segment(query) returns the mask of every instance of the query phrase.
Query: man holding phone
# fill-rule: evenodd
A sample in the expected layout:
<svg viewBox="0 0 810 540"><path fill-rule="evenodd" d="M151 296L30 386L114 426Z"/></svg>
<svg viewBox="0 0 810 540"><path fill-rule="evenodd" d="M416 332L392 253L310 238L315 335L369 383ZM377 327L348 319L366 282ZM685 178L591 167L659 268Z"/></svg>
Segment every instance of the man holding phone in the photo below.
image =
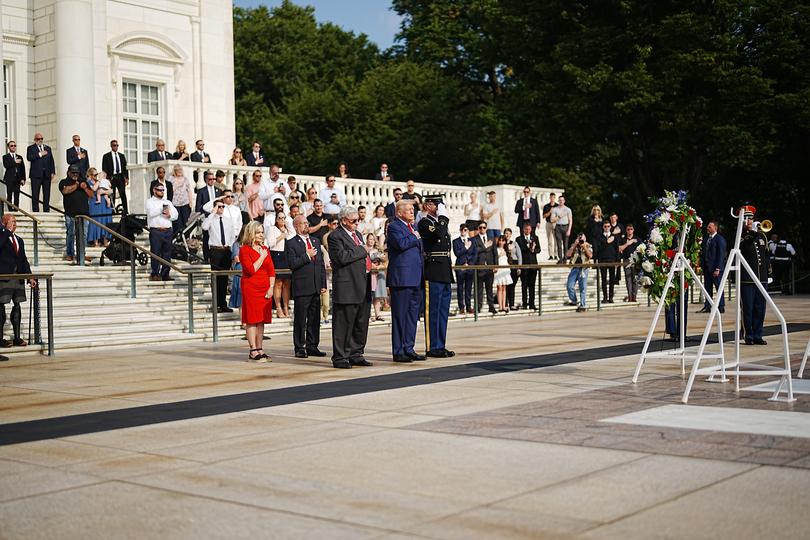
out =
<svg viewBox="0 0 810 540"><path fill-rule="evenodd" d="M178 212L170 200L164 197L165 187L160 184L155 184L152 189L152 196L145 203L150 242L150 249L152 253L165 260L170 262L172 254L172 221L178 220ZM169 275L170 267L152 257L150 281L174 281Z"/></svg>

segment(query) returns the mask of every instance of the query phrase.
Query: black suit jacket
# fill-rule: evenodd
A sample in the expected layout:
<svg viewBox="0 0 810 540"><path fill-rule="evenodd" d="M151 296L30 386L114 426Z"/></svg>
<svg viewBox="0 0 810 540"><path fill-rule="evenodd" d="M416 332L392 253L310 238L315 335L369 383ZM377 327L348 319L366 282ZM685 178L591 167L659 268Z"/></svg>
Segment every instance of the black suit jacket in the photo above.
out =
<svg viewBox="0 0 810 540"><path fill-rule="evenodd" d="M314 262L306 253L306 242L298 235L286 240L285 251L288 264L292 272L292 296L311 296L320 293L321 289L326 289L326 274L325 263L320 243L317 238L310 236L310 241L313 247L317 251Z"/></svg>
<svg viewBox="0 0 810 540"><path fill-rule="evenodd" d="M208 214L203 211L203 206L210 201L208 190L208 186L206 185L198 191L197 190L195 206L195 211L203 213L207 216ZM222 191L218 188L214 188L215 198L222 196Z"/></svg>
<svg viewBox="0 0 810 540"><path fill-rule="evenodd" d="M252 149L248 153L244 155L244 157L248 166L253 167L257 166L256 164L256 160L253 153ZM265 158L264 154L261 152L259 152L259 158L263 160L259 167L267 167L268 165Z"/></svg>
<svg viewBox="0 0 810 540"><path fill-rule="evenodd" d="M200 156L198 151L196 149L194 152L190 154L190 161L195 162L203 162L204 158L208 158L208 163L210 163L210 157L208 153L204 152L203 153L203 157Z"/></svg>
<svg viewBox="0 0 810 540"><path fill-rule="evenodd" d="M366 262L367 252L363 244L363 240L361 235L354 233L360 241L360 245L356 245L342 226L329 233L328 240L328 248L332 269L332 278L333 288L332 299L334 303L357 304L371 299L370 280L370 274L366 274Z"/></svg>
<svg viewBox="0 0 810 540"><path fill-rule="evenodd" d="M110 180L112 181L114 174L114 166L112 152L108 152L102 156L102 169ZM121 173L124 178L128 178L127 162L124 154L120 152L117 152L120 163Z"/></svg>
<svg viewBox="0 0 810 540"><path fill-rule="evenodd" d="M15 235L17 241L19 246L19 251L16 253L14 247L11 241L11 232L4 228L0 228L0 273L5 274L28 274L32 272L25 252L23 239L19 236Z"/></svg>
<svg viewBox="0 0 810 540"><path fill-rule="evenodd" d="M17 163L10 153L3 155L3 165L5 169L3 179L6 184L10 187L15 186L19 186L20 183L25 180L25 168L24 161ZM23 158L18 153L18 157Z"/></svg>
<svg viewBox="0 0 810 540"><path fill-rule="evenodd" d="M539 239L535 234L531 234L529 244L526 241L525 236L521 234L521 235L515 238L515 242L521 251L522 260L523 264L537 264L537 254L541 251ZM533 242L533 249L530 249L529 245Z"/></svg>
<svg viewBox="0 0 810 540"><path fill-rule="evenodd" d="M77 165L79 168L80 178L86 178L86 173L90 166L89 159L89 154L85 148L80 147L80 151L85 154L85 158L80 158L77 153L74 146L72 146L66 150L66 161L68 165Z"/></svg>
<svg viewBox="0 0 810 540"><path fill-rule="evenodd" d="M595 238L595 251L594 255L598 262L615 262L619 260L618 253L619 237L611 235L610 237L605 237L604 234L601 234ZM607 242L612 237L614 242Z"/></svg>
<svg viewBox="0 0 810 540"><path fill-rule="evenodd" d="M55 175L55 165L51 148L47 145L43 145L43 149L48 153L43 157L39 157L39 150L37 144L32 144L27 149L27 159L30 163L29 174L29 178L34 179L50 179L51 175Z"/></svg>
<svg viewBox="0 0 810 540"><path fill-rule="evenodd" d="M150 162L160 161L162 160L157 150L154 150L148 153L147 162L152 163ZM164 160L169 160L173 159L173 153L165 151L164 153L165 157Z"/></svg>
<svg viewBox="0 0 810 540"><path fill-rule="evenodd" d="M487 248L479 235L475 235L471 240L472 245L475 247L476 253L475 265L494 265L493 253L491 247ZM487 276L492 274L492 270L478 270L478 276Z"/></svg>
<svg viewBox="0 0 810 540"><path fill-rule="evenodd" d="M381 172L377 172L375 176L375 180L383 180L383 178ZM394 181L394 176L390 173L388 173L387 177L386 175L387 180L385 181Z"/></svg>
<svg viewBox="0 0 810 540"><path fill-rule="evenodd" d="M531 206L529 210L529 221L534 229L540 220L540 208L536 199L537 198L530 198ZM514 211L517 215L517 222L518 232L522 232L522 228L525 221L523 206L523 198L521 198L516 201Z"/></svg>

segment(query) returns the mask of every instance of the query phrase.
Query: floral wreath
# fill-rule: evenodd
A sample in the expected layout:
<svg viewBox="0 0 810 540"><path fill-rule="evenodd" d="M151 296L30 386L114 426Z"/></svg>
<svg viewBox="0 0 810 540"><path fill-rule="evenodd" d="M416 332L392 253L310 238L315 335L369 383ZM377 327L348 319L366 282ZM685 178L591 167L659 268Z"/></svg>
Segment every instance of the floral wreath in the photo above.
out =
<svg viewBox="0 0 810 540"><path fill-rule="evenodd" d="M677 243L682 230L686 225L690 226L684 246L684 255L695 271L699 271L700 256L702 236L702 220L693 208L686 203L688 192L681 190L676 192L667 190L662 198L651 200L657 206L653 212L645 216L650 232L645 243L638 246L631 258L638 274L638 281L643 288L655 301L659 301L663 293L672 262L677 252ZM680 280L673 280L665 300L665 305L672 305L680 296ZM688 289L694 280L690 272L684 274L684 288Z"/></svg>

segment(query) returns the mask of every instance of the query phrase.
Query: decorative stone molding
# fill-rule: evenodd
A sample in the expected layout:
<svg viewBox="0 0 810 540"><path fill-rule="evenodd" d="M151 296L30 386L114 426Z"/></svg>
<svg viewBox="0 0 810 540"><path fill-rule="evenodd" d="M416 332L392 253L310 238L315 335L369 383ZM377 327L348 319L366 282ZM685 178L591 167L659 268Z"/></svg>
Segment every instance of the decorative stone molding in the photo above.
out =
<svg viewBox="0 0 810 540"><path fill-rule="evenodd" d="M8 44L12 44L26 46L33 46L35 43L35 37L30 34L17 33L4 31L2 33L2 39L4 43Z"/></svg>
<svg viewBox="0 0 810 540"><path fill-rule="evenodd" d="M110 59L111 81L114 85L118 83L119 64L121 59L132 60L141 63L149 63L173 67L174 92L179 95L182 71L188 59L181 47L170 39L158 33L139 31L124 34L110 41L108 48L108 54Z"/></svg>

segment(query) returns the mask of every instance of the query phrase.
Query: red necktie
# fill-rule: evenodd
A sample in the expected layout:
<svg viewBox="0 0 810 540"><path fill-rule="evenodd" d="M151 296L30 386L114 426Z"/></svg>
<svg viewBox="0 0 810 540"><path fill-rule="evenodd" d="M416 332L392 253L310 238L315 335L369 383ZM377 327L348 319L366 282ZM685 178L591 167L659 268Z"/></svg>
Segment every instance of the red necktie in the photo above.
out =
<svg viewBox="0 0 810 540"><path fill-rule="evenodd" d="M409 222L407 225L409 229L409 230L413 235L415 231L414 230L411 224Z"/></svg>
<svg viewBox="0 0 810 540"><path fill-rule="evenodd" d="M12 235L11 239L15 250L15 253L18 254L19 252L19 247L17 241L16 243L16 238Z"/></svg>
<svg viewBox="0 0 810 540"><path fill-rule="evenodd" d="M366 266L366 271L367 273L371 271L371 261L369 256L367 255L365 260ZM352 231L351 235L356 245L361 245L361 243L359 239L356 234Z"/></svg>
<svg viewBox="0 0 810 540"><path fill-rule="evenodd" d="M312 245L309 237L307 237L306 240L307 250L312 249ZM313 261L316 259L316 255L313 255L311 258L312 262Z"/></svg>

